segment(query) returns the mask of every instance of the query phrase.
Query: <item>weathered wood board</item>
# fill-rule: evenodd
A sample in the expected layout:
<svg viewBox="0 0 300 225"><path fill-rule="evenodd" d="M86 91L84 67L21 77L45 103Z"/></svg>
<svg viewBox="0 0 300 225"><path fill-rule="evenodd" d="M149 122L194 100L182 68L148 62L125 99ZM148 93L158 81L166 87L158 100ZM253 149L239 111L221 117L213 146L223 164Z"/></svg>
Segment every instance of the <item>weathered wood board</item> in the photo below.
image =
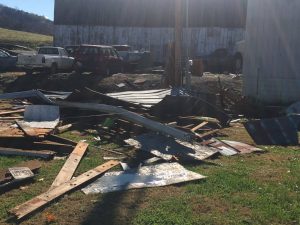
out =
<svg viewBox="0 0 300 225"><path fill-rule="evenodd" d="M9 212L14 215L15 215L17 219L22 219L40 208L45 206L54 200L75 189L86 183L91 180L98 177L102 174L110 169L115 166L119 164L119 161L110 161L103 164L75 178L70 181L63 184L34 198L28 201L23 204L16 207Z"/></svg>

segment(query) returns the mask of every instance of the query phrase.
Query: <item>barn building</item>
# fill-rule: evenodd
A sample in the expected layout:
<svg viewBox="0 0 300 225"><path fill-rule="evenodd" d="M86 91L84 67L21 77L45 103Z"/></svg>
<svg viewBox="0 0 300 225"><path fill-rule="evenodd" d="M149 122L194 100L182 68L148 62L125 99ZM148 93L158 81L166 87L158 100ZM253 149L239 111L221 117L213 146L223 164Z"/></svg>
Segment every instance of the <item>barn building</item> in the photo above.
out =
<svg viewBox="0 0 300 225"><path fill-rule="evenodd" d="M300 57L300 0L290 0L286 1L278 0L252 0L248 2L248 10L246 30L246 41L244 63L244 95L251 96L271 104L288 104L292 102L300 100L300 65L299 61Z"/></svg>
<svg viewBox="0 0 300 225"><path fill-rule="evenodd" d="M165 58L167 44L174 39L175 0L55 0L55 18L54 45L61 46L79 44L105 44L109 45L118 44L128 44L139 50L142 49L151 51L156 60L161 61ZM236 42L244 39L247 8L247 0L184 0L183 2L185 15L183 16L185 25L188 17L189 24L184 30L184 43L189 48L191 56L201 56L209 54L219 48L227 48L232 51Z"/></svg>

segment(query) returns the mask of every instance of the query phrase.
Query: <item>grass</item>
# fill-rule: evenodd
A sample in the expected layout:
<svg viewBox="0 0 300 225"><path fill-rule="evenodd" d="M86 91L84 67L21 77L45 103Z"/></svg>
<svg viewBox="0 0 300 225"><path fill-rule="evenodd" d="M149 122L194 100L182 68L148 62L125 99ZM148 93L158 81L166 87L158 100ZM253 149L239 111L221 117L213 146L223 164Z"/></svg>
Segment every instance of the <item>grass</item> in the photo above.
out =
<svg viewBox="0 0 300 225"><path fill-rule="evenodd" d="M34 48L38 46L47 45L52 45L53 41L53 37L49 36L32 33L17 31L0 28L0 43L8 43L12 44L21 45L28 47Z"/></svg>
<svg viewBox="0 0 300 225"><path fill-rule="evenodd" d="M46 214L55 216L53 224L69 224L80 225L107 224L111 225L115 224L152 225L211 225L277 224L300 224L300 153L299 148L295 147L286 148L273 146L269 147L262 147L268 151L264 154L241 155L232 157L222 157L195 165L185 165L185 167L195 172L208 176L206 180L166 187L136 190L100 195L85 195L79 191L65 196L57 202L52 204L43 211L35 214L22 224L46 224ZM64 162L63 160L55 160L47 162L43 162L43 166L34 183L22 190L13 190L0 196L0 218L3 218L3 225L8 216L7 210L35 196L48 189ZM75 140L86 139L91 143L91 147L79 167L76 176L102 163L102 156L107 154L103 149L112 149L118 146L111 144L102 144L100 150L93 147L97 145L92 136L81 136L73 132L68 132L62 136ZM251 141L243 129L235 127L227 131L228 139L237 140ZM29 159L21 157L0 157L0 168L3 169Z"/></svg>

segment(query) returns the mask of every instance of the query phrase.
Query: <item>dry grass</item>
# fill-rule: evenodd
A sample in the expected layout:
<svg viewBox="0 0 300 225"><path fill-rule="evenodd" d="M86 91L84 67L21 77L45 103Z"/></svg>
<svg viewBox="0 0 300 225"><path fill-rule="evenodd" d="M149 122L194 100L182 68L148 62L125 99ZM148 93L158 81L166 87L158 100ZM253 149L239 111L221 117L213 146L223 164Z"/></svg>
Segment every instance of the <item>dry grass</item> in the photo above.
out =
<svg viewBox="0 0 300 225"><path fill-rule="evenodd" d="M0 43L7 43L21 45L34 48L35 47L45 45L52 45L53 41L53 37L49 36L19 31L11 30L0 28Z"/></svg>

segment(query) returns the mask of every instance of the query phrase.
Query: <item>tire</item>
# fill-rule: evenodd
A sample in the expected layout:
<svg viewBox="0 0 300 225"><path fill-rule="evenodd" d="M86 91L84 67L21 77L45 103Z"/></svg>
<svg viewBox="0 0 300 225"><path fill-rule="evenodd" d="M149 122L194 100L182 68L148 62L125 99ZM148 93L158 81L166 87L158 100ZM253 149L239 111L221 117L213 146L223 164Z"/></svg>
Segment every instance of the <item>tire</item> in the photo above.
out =
<svg viewBox="0 0 300 225"><path fill-rule="evenodd" d="M57 64L53 63L51 66L50 71L51 75L58 73L57 72Z"/></svg>
<svg viewBox="0 0 300 225"><path fill-rule="evenodd" d="M80 75L81 73L81 69L79 64L77 63L76 62L73 66L73 68L76 74Z"/></svg>

